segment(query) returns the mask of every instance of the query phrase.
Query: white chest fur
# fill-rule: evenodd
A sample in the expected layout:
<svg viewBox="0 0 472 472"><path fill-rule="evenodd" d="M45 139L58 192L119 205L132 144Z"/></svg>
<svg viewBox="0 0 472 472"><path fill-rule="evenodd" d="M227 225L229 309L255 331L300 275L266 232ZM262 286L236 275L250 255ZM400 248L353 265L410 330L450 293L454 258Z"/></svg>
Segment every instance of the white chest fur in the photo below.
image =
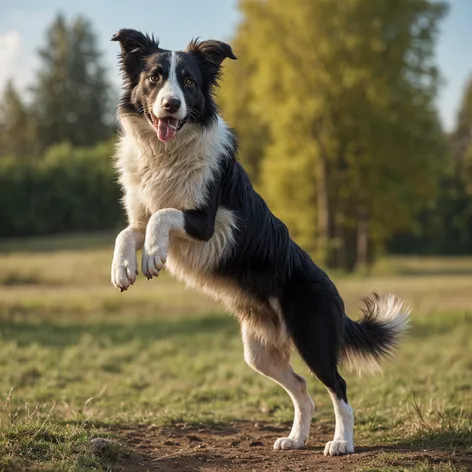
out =
<svg viewBox="0 0 472 472"><path fill-rule="evenodd" d="M206 165L202 165L201 160L196 159L196 161L188 166L188 162L176 163L175 166L164 164L151 166L140 169L139 174L139 197L142 204L150 214L161 209L170 208L175 208L181 210L188 210L197 208L204 204L207 196L206 189L209 182L215 178L214 171Z"/></svg>
<svg viewBox="0 0 472 472"><path fill-rule="evenodd" d="M206 190L208 183L216 178L220 159L224 158L226 148L230 142L230 133L225 123L220 118L208 129L203 131L191 125L187 125L174 140L167 144L159 141L153 129L140 119L131 117L124 119L125 136L121 138L117 155L117 165L124 187L135 186L137 195L147 212L152 213L162 208L194 209L204 204L207 197Z"/></svg>
<svg viewBox="0 0 472 472"><path fill-rule="evenodd" d="M225 147L229 142L230 135L226 124L220 119L207 130L203 131L191 125L187 125L174 140L167 144L159 141L154 131L145 121L133 118L124 118L125 136L121 138L116 161L126 189L130 184L137 187L136 192L142 206L150 213L166 208L176 208L182 210L188 210L197 208L205 203L207 197L206 190L208 183L215 179L219 165L219 160L223 158Z"/></svg>

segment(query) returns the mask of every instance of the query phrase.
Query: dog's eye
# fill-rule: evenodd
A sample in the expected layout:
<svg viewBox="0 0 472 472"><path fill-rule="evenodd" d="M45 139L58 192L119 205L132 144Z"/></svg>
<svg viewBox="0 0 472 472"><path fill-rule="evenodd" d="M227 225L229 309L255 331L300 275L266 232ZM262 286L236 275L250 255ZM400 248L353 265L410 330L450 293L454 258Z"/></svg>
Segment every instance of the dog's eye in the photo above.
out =
<svg viewBox="0 0 472 472"><path fill-rule="evenodd" d="M188 77L184 80L184 85L187 86L192 86L194 84L194 80L192 78Z"/></svg>
<svg viewBox="0 0 472 472"><path fill-rule="evenodd" d="M155 74L149 77L149 80L154 83L158 83L160 79L159 75Z"/></svg>

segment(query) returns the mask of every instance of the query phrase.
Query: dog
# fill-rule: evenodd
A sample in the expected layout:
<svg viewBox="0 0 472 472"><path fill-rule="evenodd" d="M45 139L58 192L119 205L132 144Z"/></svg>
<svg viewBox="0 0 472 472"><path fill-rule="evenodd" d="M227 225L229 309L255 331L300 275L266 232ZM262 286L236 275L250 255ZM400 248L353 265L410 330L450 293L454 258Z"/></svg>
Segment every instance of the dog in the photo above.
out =
<svg viewBox="0 0 472 472"><path fill-rule="evenodd" d="M123 292L135 283L138 274L137 251L142 249L142 272L149 279L158 276L164 265L171 274L220 301L239 319L247 364L285 389L294 404L294 420L290 435L275 440L274 449L279 450L303 448L308 438L314 407L305 379L294 372L290 364L291 351L295 348L313 373L326 387L333 403L335 416L334 438L325 445L324 455L342 455L354 452L353 411L348 402L346 383L337 370L340 363L362 369L378 368L381 358L393 354L408 324L410 309L396 295L372 293L365 298L364 318L356 323L346 316L343 301L334 283L291 238L287 227L274 215L254 188L237 158L238 143L235 134L220 116L213 93L219 81L224 59L236 59L230 45L216 40L192 40L184 51L163 50L153 37L133 29L121 29L111 39L120 43L120 67L123 78L123 88L118 114L121 131L115 157L115 165L119 178L128 225L116 238L111 273L112 284Z"/></svg>

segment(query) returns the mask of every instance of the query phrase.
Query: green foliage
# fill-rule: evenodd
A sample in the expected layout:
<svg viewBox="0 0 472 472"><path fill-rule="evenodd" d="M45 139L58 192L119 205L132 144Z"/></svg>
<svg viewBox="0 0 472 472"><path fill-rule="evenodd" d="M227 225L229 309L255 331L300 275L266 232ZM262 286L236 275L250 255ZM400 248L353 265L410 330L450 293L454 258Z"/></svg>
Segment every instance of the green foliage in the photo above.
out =
<svg viewBox="0 0 472 472"><path fill-rule="evenodd" d="M33 88L32 105L26 105L25 93L19 94L11 83L7 85L0 107L0 238L110 228L121 221L122 215L119 205L119 190L116 184L110 162L113 151L112 143L104 141L111 137L113 128L110 123L111 99L110 88L96 43L96 37L90 23L80 16L69 23L59 14L47 32L46 44L40 49L41 68Z"/></svg>
<svg viewBox="0 0 472 472"><path fill-rule="evenodd" d="M465 88L455 130L448 137L449 145L447 165L443 169L440 183L437 188L434 196L419 217L413 232L398 235L389 243L389 249L394 252L409 254L413 253L422 254L468 254L472 252L472 106L472 77Z"/></svg>
<svg viewBox="0 0 472 472"><path fill-rule="evenodd" d="M20 95L14 86L12 82L8 82L2 98L0 102L0 155L12 155L19 159L28 159L36 156L38 150L37 135L37 123L30 107L26 106Z"/></svg>
<svg viewBox="0 0 472 472"><path fill-rule="evenodd" d="M86 146L93 145L110 137L112 128L107 121L107 116L111 110L111 88L102 65L101 56L96 44L96 36L89 21L79 16L69 23L59 14L47 32L46 43L40 50L41 66L34 89L34 105L38 120L39 136L42 150L65 140L76 146Z"/></svg>
<svg viewBox="0 0 472 472"><path fill-rule="evenodd" d="M417 0L406 2L367 0L349 0L345 2L294 0L289 10L282 0L270 0L266 2L241 1L240 5L244 18L234 42L239 61L233 66L226 83L222 104L241 135L241 141L257 142L260 147L241 148L242 160L260 170L259 180L261 191L275 213L286 221L295 239L329 265L350 270L357 265L366 265L373 251L399 230L410 228L417 213L434 194L444 157L444 144L434 104L439 79L433 56L440 21L446 10L442 2Z"/></svg>
<svg viewBox="0 0 472 472"><path fill-rule="evenodd" d="M257 25L250 16L246 16L239 27L238 34L232 42L232 47L237 53L239 60L230 62L225 66L224 85L218 94L218 103L224 111L224 117L230 123L237 125L236 132L239 138L239 152L242 163L254 183L259 182L261 159L265 148L269 143L268 128L263 120L258 119L257 111L254 107L256 103L255 96L257 92L249 79L257 66L256 59L251 53L251 45L247 38L252 36Z"/></svg>
<svg viewBox="0 0 472 472"><path fill-rule="evenodd" d="M92 148L73 148L68 142L51 147L46 153L43 159L31 161L22 161L12 158L4 158L0 160L0 237L23 236L98 229L109 229L121 221L121 210L119 204L120 195L110 163L113 147L111 143L104 143Z"/></svg>

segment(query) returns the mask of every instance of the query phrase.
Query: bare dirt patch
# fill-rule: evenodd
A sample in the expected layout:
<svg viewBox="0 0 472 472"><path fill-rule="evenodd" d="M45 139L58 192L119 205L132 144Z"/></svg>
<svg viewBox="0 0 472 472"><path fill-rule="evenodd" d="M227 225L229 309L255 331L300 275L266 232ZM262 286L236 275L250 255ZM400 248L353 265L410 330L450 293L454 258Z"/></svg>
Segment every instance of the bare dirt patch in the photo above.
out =
<svg viewBox="0 0 472 472"><path fill-rule="evenodd" d="M260 423L239 422L229 424L193 426L182 424L161 428L143 425L128 429L120 427L112 428L112 432L116 435L120 442L127 445L135 453L113 465L112 469L119 471L201 472L236 471L240 472L265 471L283 472L288 471L319 471L344 472L357 471L365 467L374 467L379 471L384 467L401 470L425 463L435 466L452 464L465 470L472 470L472 455L439 449L417 449L405 447L392 447L373 444L369 447L357 447L355 455L340 457L324 457L323 452L324 444L332 438L332 427L322 424L312 427L312 436L305 449L293 451L274 451L272 447L275 440L289 431L289 425L277 426Z"/></svg>

